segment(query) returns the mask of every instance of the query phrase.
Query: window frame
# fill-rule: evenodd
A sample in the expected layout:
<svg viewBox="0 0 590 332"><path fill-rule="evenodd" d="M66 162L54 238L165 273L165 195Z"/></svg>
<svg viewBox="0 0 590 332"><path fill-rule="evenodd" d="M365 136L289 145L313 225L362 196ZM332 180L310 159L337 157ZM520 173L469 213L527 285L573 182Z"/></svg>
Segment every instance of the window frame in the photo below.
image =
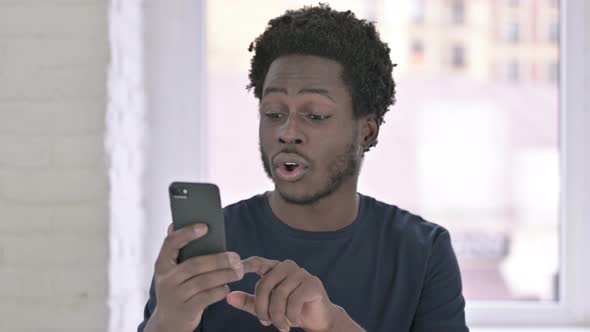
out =
<svg viewBox="0 0 590 332"><path fill-rule="evenodd" d="M494 326L498 327L515 326L571 326L590 325L590 303L585 298L590 292L590 264L584 262L583 252L590 253L590 241L585 240L583 234L590 234L590 156L587 152L590 139L590 95L584 92L590 90L590 66L586 60L590 55L590 36L584 32L590 30L590 25L583 20L590 14L590 3L583 0L569 0L560 3L560 80L559 84L560 98L559 104L560 108L559 122L560 134L560 270L559 290L560 298L556 303L527 303L494 301L486 302L471 301L467 303L466 312L468 323L475 327Z"/></svg>

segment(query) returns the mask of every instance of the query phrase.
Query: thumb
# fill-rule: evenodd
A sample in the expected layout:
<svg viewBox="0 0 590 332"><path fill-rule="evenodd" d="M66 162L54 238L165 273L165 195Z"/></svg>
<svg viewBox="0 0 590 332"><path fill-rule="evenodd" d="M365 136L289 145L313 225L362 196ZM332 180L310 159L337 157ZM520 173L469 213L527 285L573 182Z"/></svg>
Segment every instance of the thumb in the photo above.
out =
<svg viewBox="0 0 590 332"><path fill-rule="evenodd" d="M172 233L174 230L172 222L171 225L170 223L167 229L167 233L168 235Z"/></svg>
<svg viewBox="0 0 590 332"><path fill-rule="evenodd" d="M241 291L233 291L226 296L226 300L229 304L237 309L244 311L256 316L255 305L255 296Z"/></svg>

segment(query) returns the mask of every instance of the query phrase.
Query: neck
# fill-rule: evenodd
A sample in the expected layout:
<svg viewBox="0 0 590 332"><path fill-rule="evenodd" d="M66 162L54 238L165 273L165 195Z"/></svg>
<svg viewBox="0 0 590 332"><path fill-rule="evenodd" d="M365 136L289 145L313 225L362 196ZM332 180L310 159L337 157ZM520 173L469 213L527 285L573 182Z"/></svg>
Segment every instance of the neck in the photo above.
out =
<svg viewBox="0 0 590 332"><path fill-rule="evenodd" d="M275 190L269 193L269 203L274 214L284 223L296 229L314 232L320 232L335 231L345 227L353 223L357 216L359 203L359 199L356 189L356 184L346 186L343 184L341 188L311 205L299 205L290 203L284 200L282 196Z"/></svg>

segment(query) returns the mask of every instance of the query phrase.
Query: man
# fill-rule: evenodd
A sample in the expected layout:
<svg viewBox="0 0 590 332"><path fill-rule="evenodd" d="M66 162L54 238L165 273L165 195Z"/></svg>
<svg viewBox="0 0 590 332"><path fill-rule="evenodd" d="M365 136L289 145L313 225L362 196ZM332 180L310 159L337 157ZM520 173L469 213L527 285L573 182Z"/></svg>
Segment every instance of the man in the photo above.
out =
<svg viewBox="0 0 590 332"><path fill-rule="evenodd" d="M259 100L259 128L260 148L264 169L275 184L275 189L224 208L228 252L192 258L177 265L178 250L191 241L206 235L205 225L168 232L155 266L155 274L140 331L304 331L466 331L460 273L447 230L406 211L357 193L357 182L364 154L377 143L379 127L388 108L394 101L393 67L387 45L381 42L373 24L356 18L350 11L338 12L325 5L290 11L270 21L267 29L249 48L253 52L249 86Z"/></svg>

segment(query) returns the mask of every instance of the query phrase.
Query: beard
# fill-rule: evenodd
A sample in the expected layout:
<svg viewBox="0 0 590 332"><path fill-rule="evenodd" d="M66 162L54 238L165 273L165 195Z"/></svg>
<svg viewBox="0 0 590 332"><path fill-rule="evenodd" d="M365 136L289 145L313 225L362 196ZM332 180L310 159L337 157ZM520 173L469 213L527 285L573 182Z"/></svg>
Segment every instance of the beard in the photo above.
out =
<svg viewBox="0 0 590 332"><path fill-rule="evenodd" d="M357 176L360 170L361 160L358 156L357 152L359 147L351 142L346 147L344 152L336 156L327 169L328 174L325 181L316 190L311 183L308 188L312 191L300 195L288 193L283 191L275 184L275 189L284 200L289 203L299 205L312 205L318 202L322 199L330 195L340 188L347 179ZM274 179L272 175L270 158L259 143L259 149L261 154L261 158L265 172L274 183ZM289 149L288 151L284 150L281 152L288 152L297 153L294 149ZM310 161L306 156L302 155L306 160ZM317 171L315 168L313 171Z"/></svg>

